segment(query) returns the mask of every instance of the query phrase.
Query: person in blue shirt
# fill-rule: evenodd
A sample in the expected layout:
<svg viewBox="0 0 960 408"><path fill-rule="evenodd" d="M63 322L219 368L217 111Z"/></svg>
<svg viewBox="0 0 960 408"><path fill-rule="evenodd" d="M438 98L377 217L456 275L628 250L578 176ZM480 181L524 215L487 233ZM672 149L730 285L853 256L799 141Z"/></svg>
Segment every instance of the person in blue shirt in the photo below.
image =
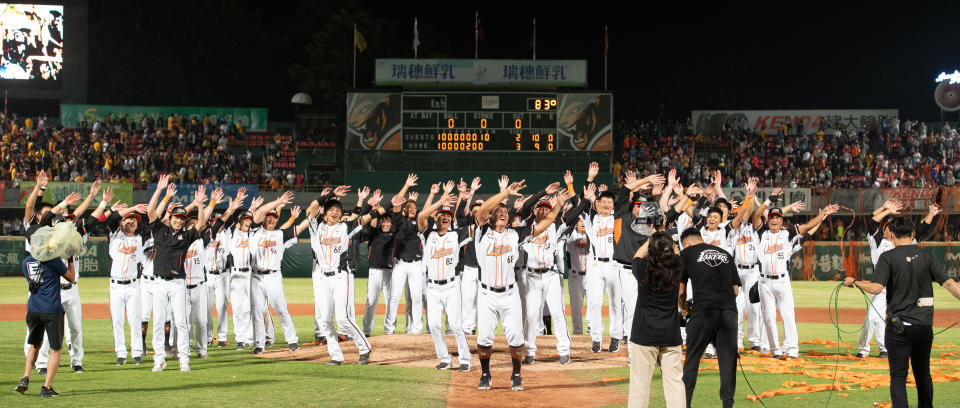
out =
<svg viewBox="0 0 960 408"><path fill-rule="evenodd" d="M46 332L49 343L50 353L45 382L41 390L41 397L45 398L59 396L52 388L52 381L59 365L64 331L64 311L60 297L60 276L71 282L75 281L74 265L72 260L68 263L58 257L42 263L29 255L22 263L23 273L29 284L31 294L28 299L26 321L28 328L28 343L30 347L26 359L24 375L15 390L23 394L28 388L30 373L38 356Z"/></svg>

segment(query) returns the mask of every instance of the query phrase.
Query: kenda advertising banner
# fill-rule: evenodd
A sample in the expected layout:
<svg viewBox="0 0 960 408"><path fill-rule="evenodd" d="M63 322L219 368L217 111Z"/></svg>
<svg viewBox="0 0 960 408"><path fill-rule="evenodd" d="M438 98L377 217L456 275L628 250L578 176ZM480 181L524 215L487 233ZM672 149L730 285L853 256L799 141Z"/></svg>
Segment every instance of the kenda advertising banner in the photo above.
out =
<svg viewBox="0 0 960 408"><path fill-rule="evenodd" d="M881 126L881 122L885 119L889 121L898 117L898 109L834 109L832 110L754 110L692 111L691 116L694 134L700 134L711 136L719 134L722 128L751 130L765 128L768 134L776 134L778 128L783 124L791 125L794 129L789 132L796 132L797 124L802 124L804 133L812 133L822 128L826 131L844 130L855 131L864 128L868 129Z"/></svg>
<svg viewBox="0 0 960 408"><path fill-rule="evenodd" d="M509 86L586 87L587 64L585 60L500 60L448 59L377 59L375 63L375 80L377 86L421 86L428 85L451 86Z"/></svg>
<svg viewBox="0 0 960 408"><path fill-rule="evenodd" d="M212 192L217 188L222 188L225 195L223 202L215 207L218 209L226 209L230 198L235 197L240 187L245 187L247 196L241 209L249 207L253 199L259 195L259 189L258 185L250 184L207 184L205 193L209 199ZM177 192L175 196L170 199L170 203L180 203L185 206L193 202L195 193L200 184L176 184ZM152 197L157 185L156 183L149 183L147 187L147 197Z"/></svg>
<svg viewBox="0 0 960 408"><path fill-rule="evenodd" d="M267 118L268 110L263 108L207 107L159 106L89 105L70 104L61 104L61 122L64 127L79 127L85 118L91 127L93 122L104 119L108 113L115 117L127 114L133 122L138 124L145 117L152 117L160 120L161 126L166 127L167 117L171 114L180 114L190 119L202 120L205 116L210 115L215 121L221 119L227 124L231 126L239 122L247 130L266 130L268 125Z"/></svg>
<svg viewBox="0 0 960 408"><path fill-rule="evenodd" d="M80 193L84 199L89 193L92 182L48 182L46 191L44 192L42 200L55 205L74 192ZM114 193L114 202L119 201L126 204L133 204L133 191L132 184L126 183L102 183L100 191L97 194L90 206L91 209L95 208L100 202L104 189L109 188L113 189ZM25 206L27 198L37 182L33 181L24 181L20 183L19 202L21 206Z"/></svg>

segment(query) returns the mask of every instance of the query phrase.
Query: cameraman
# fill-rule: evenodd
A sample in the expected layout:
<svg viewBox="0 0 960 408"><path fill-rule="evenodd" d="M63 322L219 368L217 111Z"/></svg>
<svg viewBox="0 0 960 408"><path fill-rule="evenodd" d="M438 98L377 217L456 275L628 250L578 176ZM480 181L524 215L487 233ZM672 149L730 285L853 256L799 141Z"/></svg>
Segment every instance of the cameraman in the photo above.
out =
<svg viewBox="0 0 960 408"><path fill-rule="evenodd" d="M894 216L885 227L893 236L894 248L879 256L871 281L857 281L852 277L847 277L843 283L849 287L856 287L870 294L878 294L887 288L887 322L885 333L890 375L890 393L894 407L907 407L906 380L908 372L908 362L912 365L918 397L918 407L932 407L933 387L930 371L930 358L933 336L932 328L934 311L932 281L939 283L958 299L960 299L960 286L952 279L947 278L943 266L932 255L918 247L914 242L914 224L904 216Z"/></svg>

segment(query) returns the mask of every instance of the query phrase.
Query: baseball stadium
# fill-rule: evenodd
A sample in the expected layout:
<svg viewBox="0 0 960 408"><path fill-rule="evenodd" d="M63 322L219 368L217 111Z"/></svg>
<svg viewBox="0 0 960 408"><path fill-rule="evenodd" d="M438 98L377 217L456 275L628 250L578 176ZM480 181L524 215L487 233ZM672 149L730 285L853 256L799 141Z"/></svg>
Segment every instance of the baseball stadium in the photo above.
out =
<svg viewBox="0 0 960 408"><path fill-rule="evenodd" d="M644 9L551 5L414 3L284 0L272 2L51 0L0 4L0 88L4 96L0 151L0 353L0 407L62 406L341 407L960 407L960 67L949 47L951 6L875 5L866 10L840 4L816 17L797 11L655 5ZM899 29L878 31L877 19Z"/></svg>

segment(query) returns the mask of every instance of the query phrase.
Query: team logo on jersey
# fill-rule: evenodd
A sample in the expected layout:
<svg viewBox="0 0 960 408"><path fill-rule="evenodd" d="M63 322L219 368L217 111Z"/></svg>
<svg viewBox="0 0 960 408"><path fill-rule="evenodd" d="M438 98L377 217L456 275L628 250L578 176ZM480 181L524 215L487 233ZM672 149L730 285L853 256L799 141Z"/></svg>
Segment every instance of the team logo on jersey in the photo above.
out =
<svg viewBox="0 0 960 408"><path fill-rule="evenodd" d="M258 245L261 247L267 248L275 246L277 244L276 241L268 240L263 240L265 241L260 241L262 242Z"/></svg>
<svg viewBox="0 0 960 408"><path fill-rule="evenodd" d="M136 252L138 248L138 246L134 245L125 245L121 244L118 248L119 253L128 254L126 255L132 254Z"/></svg>
<svg viewBox="0 0 960 408"><path fill-rule="evenodd" d="M588 243L587 239L583 238L576 241L576 245L579 249L583 249L587 248Z"/></svg>
<svg viewBox="0 0 960 408"><path fill-rule="evenodd" d="M549 237L548 235L546 232L542 233L536 237L530 240L531 243L538 245L543 245L547 243Z"/></svg>
<svg viewBox="0 0 960 408"><path fill-rule="evenodd" d="M506 254L512 253L513 249L511 245L489 245L485 255L489 256L500 256Z"/></svg>
<svg viewBox="0 0 960 408"><path fill-rule="evenodd" d="M197 257L195 256L199 255L200 251L195 249L191 249L187 251L186 256L188 258Z"/></svg>
<svg viewBox="0 0 960 408"><path fill-rule="evenodd" d="M341 238L336 236L334 237L325 237L320 240L320 244L323 245L331 245L338 244L341 242Z"/></svg>
<svg viewBox="0 0 960 408"><path fill-rule="evenodd" d="M697 260L698 263L705 263L712 267L716 267L722 264L729 262L729 256L728 256L720 251L709 249L701 252Z"/></svg>
<svg viewBox="0 0 960 408"><path fill-rule="evenodd" d="M451 248L441 247L443 248L434 248L431 254L431 258L436 259L444 258L453 254L454 250Z"/></svg>
<svg viewBox="0 0 960 408"><path fill-rule="evenodd" d="M741 237L737 239L736 244L739 245L743 245L752 242L752 237L750 236L741 236Z"/></svg>
<svg viewBox="0 0 960 408"><path fill-rule="evenodd" d="M783 249L783 244L775 244L769 246L765 249L764 253L769 254L777 253Z"/></svg>
<svg viewBox="0 0 960 408"><path fill-rule="evenodd" d="M608 235L612 235L614 232L614 228L598 228L597 232L597 236L600 237Z"/></svg>
<svg viewBox="0 0 960 408"><path fill-rule="evenodd" d="M246 238L240 238L235 245L235 247L242 248L247 248L249 245L248 239Z"/></svg>

